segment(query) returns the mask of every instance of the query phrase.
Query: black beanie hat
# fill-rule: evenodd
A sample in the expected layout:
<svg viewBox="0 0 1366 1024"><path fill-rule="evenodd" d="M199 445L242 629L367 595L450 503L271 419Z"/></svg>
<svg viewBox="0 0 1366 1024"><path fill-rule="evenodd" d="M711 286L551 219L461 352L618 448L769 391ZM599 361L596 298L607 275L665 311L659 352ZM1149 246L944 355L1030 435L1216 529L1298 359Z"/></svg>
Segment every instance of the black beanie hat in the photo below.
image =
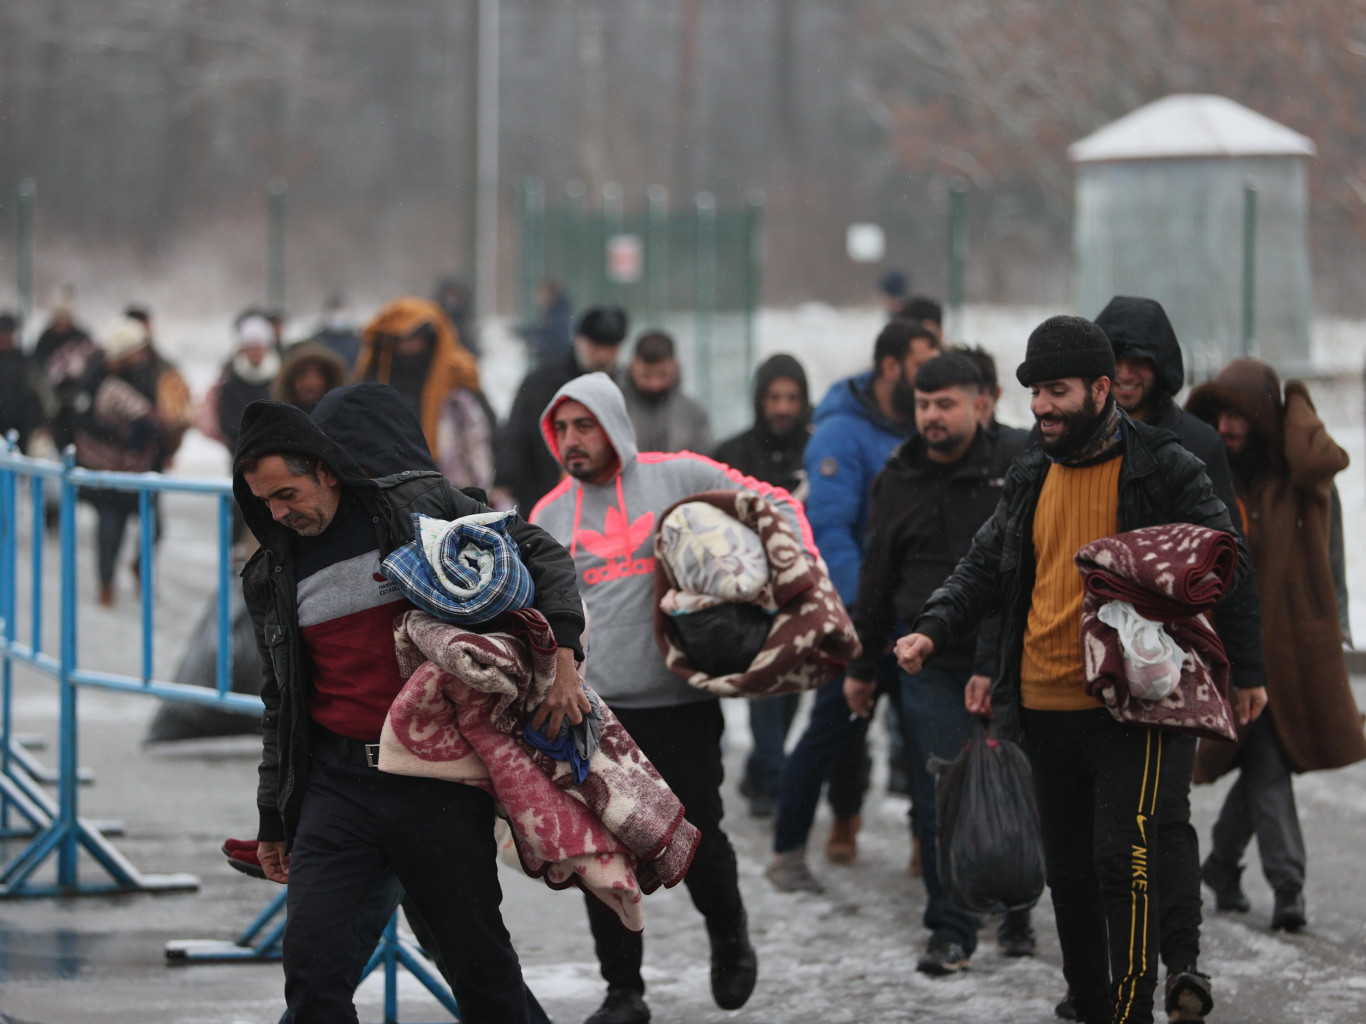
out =
<svg viewBox="0 0 1366 1024"><path fill-rule="evenodd" d="M623 342L628 332L628 320L626 312L618 307L592 307L584 313L578 324L576 333L597 345L616 346Z"/></svg>
<svg viewBox="0 0 1366 1024"><path fill-rule="evenodd" d="M1113 379L1116 371L1114 353L1107 335L1094 323L1082 317L1059 315L1047 319L1034 330L1028 339L1025 359L1016 370L1017 379L1024 386L1029 387L1039 382L1075 377L1092 378L1104 376Z"/></svg>

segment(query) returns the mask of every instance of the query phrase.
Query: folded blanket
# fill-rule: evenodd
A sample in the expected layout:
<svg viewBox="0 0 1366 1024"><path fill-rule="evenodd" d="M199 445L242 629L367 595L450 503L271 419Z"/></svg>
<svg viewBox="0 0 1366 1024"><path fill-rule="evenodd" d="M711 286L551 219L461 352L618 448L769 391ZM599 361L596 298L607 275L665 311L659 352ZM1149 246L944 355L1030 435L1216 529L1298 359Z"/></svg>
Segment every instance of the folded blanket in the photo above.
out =
<svg viewBox="0 0 1366 1024"><path fill-rule="evenodd" d="M445 521L413 513L414 539L394 550L381 564L384 572L417 607L446 622L462 625L477 625L490 622L505 612L530 606L534 596L534 584L515 544L507 534L507 521L513 512L488 512Z"/></svg>
<svg viewBox="0 0 1366 1024"><path fill-rule="evenodd" d="M1144 528L1103 538L1081 547L1074 559L1083 578L1084 594L1081 633L1087 692L1101 700L1118 720L1222 739L1236 738L1232 710L1227 698L1229 663L1222 644L1213 629L1207 614L1222 598L1234 575L1237 557L1236 540L1229 534L1199 526L1178 523ZM1099 619L1099 607L1113 600L1129 602L1143 617L1160 623L1184 654L1180 681L1173 692L1159 700L1145 701L1131 695L1125 676L1124 655L1116 630Z"/></svg>
<svg viewBox="0 0 1366 1024"><path fill-rule="evenodd" d="M711 677L691 663L680 642L675 618L660 607L665 595L680 588L660 550L661 538L656 535L655 612L655 637L669 668L694 687L719 696L755 697L813 689L842 673L849 659L861 652L856 632L820 558L807 552L798 536L773 506L763 497L745 490L704 491L685 500L689 503L702 502L716 507L758 535L763 544L776 612L766 641L745 671ZM667 521L672 509L660 518Z"/></svg>
<svg viewBox="0 0 1366 1024"><path fill-rule="evenodd" d="M553 885L577 883L615 908L628 928L638 928L638 906L630 895L675 885L685 874L701 836L686 818L683 806L606 705L601 705L600 745L589 757L590 774L577 785L573 765L531 748L521 736L522 725L554 682L556 644L548 623L538 611L527 609L506 614L494 624L498 631L480 635L436 620L422 612L408 612L396 622L396 650L401 671L410 678L392 705L381 736L380 770L489 786L512 825L524 867ZM578 859L600 857L600 872Z"/></svg>

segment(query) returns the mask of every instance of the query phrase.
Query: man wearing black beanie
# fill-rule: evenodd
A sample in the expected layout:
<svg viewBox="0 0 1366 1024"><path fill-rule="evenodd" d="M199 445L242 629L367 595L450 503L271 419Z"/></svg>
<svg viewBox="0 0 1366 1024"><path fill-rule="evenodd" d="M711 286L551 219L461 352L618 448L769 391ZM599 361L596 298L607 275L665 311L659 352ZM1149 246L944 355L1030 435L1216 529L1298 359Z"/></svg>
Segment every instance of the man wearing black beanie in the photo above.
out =
<svg viewBox="0 0 1366 1024"><path fill-rule="evenodd" d="M496 439L495 465L497 476L495 503L501 498L512 501L523 514L528 514L540 498L555 486L562 474L561 467L551 454L541 433L541 415L545 407L564 384L583 374L601 371L614 376L621 345L627 336L629 324L626 312L619 307L592 307L582 315L577 325L571 350L538 366L526 376L519 387L511 410Z"/></svg>
<svg viewBox="0 0 1366 1024"><path fill-rule="evenodd" d="M1016 378L1030 390L1040 444L1017 458L1006 476L1000 503L952 574L928 600L896 651L902 670L914 676L937 651L948 651L994 611L1002 618L995 684L973 681L966 691L966 705L973 713L992 714L1004 739L1023 739L1033 767L1052 897L1067 981L1078 1019L1093 1024L1152 1024L1158 960L1157 883L1149 871L1160 823L1143 801L1160 801L1190 781L1162 753L1167 732L1117 721L1100 701L1088 694L1080 644L1082 585L1072 556L1090 541L1146 526L1185 522L1236 534L1227 508L1214 492L1203 466L1172 434L1132 421L1113 401L1114 355L1105 332L1084 318L1056 315L1032 333ZM1249 555L1239 538L1238 576L1246 575ZM1261 711L1255 701L1238 707L1243 722Z"/></svg>

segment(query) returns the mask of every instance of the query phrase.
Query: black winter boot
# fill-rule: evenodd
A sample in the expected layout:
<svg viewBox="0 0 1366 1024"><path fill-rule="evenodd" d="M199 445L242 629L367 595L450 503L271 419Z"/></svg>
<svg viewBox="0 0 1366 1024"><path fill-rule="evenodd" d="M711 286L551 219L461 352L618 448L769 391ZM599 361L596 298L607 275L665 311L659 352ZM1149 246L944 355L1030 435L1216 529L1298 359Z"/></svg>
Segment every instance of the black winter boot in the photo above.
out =
<svg viewBox="0 0 1366 1024"><path fill-rule="evenodd" d="M1250 910L1250 904L1241 887L1241 874L1243 869L1241 865L1231 865L1211 854L1204 862L1201 869L1201 880L1215 893L1217 910L1244 913Z"/></svg>
<svg viewBox="0 0 1366 1024"><path fill-rule="evenodd" d="M711 946L711 983L714 1000L721 1009L731 1010L741 1008L751 995L757 981L757 956L747 935L747 915L742 911L737 921L729 928L716 928L708 921L707 928Z"/></svg>
<svg viewBox="0 0 1366 1024"><path fill-rule="evenodd" d="M618 987L609 987L605 1000L598 1010L585 1020L584 1024L647 1024L652 1017L642 995L634 990Z"/></svg>

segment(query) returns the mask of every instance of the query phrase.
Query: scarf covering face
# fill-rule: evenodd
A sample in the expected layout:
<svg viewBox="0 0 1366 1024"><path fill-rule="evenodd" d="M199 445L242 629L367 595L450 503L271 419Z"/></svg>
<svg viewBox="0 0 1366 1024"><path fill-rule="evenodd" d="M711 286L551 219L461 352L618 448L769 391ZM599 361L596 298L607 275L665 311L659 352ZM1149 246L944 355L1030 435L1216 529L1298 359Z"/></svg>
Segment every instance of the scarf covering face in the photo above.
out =
<svg viewBox="0 0 1366 1024"><path fill-rule="evenodd" d="M1191 524L1175 523L1116 534L1084 545L1074 557L1084 585L1081 637L1087 692L1103 702L1117 720L1137 725L1159 727L1213 739L1234 740L1236 733L1228 697L1229 663L1224 648L1209 620L1209 612L1218 604L1233 581L1237 562L1237 543L1231 534ZM1184 655L1177 688L1159 700L1141 700L1130 693L1126 678L1123 649L1117 631L1099 618L1099 608L1110 601L1128 601L1142 617L1161 623Z"/></svg>

